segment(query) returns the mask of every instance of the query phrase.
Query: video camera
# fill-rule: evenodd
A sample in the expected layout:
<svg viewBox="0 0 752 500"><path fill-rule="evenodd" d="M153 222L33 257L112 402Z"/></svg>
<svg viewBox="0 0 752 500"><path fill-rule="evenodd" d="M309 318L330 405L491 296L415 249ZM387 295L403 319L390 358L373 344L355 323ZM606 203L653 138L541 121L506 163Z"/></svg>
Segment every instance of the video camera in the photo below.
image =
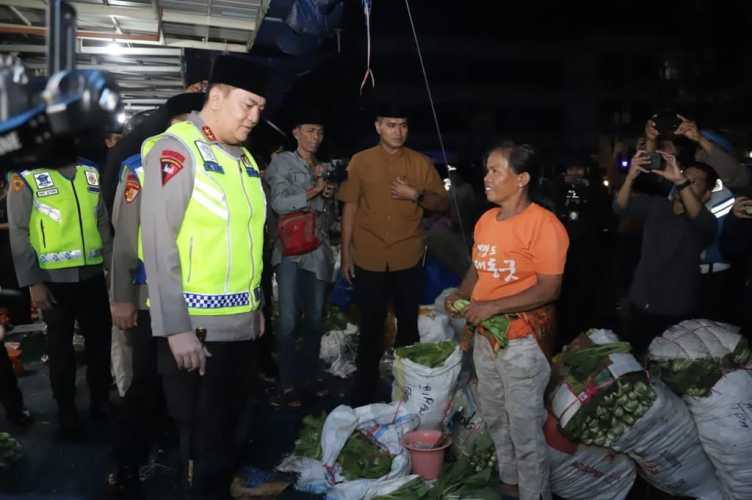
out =
<svg viewBox="0 0 752 500"><path fill-rule="evenodd" d="M344 158L334 159L326 164L326 168L321 177L327 182L338 185L345 181L347 178L347 167L349 163L349 159Z"/></svg>
<svg viewBox="0 0 752 500"><path fill-rule="evenodd" d="M90 131L104 128L108 124L114 122L124 108L116 84L109 74L93 70L75 70L75 45L76 11L66 0L50 0L47 13L48 38L47 43L48 71L49 78L45 84L29 79L21 62L14 56L0 57L0 169L4 171L38 167L61 168L76 160L77 155L76 146Z"/></svg>

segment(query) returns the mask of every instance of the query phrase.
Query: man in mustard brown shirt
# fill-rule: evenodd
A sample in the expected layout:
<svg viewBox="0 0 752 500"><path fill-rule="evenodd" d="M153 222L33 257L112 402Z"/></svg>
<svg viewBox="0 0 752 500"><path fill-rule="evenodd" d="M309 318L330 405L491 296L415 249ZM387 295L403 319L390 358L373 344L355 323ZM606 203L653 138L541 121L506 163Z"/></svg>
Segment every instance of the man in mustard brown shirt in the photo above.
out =
<svg viewBox="0 0 752 500"><path fill-rule="evenodd" d="M338 199L344 202L341 269L346 280L354 286L356 302L360 310L360 339L357 358L357 372L352 404L358 406L378 400L379 362L384 350L384 326L389 300L393 302L398 325L396 346L409 345L418 342L417 317L422 276L421 263L425 247L420 225L424 210L443 211L448 208L448 197L438 174L428 157L404 146L408 132L407 114L395 105L389 103L379 109L375 124L380 140L378 145L354 155L348 167L348 179L339 190Z"/></svg>

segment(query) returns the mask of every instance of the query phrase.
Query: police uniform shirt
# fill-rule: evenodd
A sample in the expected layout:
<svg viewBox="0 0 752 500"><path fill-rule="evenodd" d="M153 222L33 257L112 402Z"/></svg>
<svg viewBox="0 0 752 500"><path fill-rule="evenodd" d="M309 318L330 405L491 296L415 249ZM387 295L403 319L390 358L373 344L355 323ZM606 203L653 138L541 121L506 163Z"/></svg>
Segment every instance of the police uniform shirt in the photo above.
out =
<svg viewBox="0 0 752 500"><path fill-rule="evenodd" d="M40 269L37 254L31 244L29 234L29 222L33 206L33 197L31 189L18 174L12 174L7 199L10 237L13 259L19 286L24 287L44 282L63 283L76 283L101 274L103 269L102 264L58 269ZM102 241L102 249L103 261L106 265L110 262L112 250L112 236L107 211L100 197L97 207L97 225ZM68 179L74 179L76 172L76 166L67 166L58 172Z"/></svg>
<svg viewBox="0 0 752 500"><path fill-rule="evenodd" d="M140 267L138 252L138 236L140 223L141 185L136 173L123 165L113 204L112 224L115 230L113 241L112 260L110 272L110 295L113 303L128 303L135 304L140 310L146 310L148 294L146 285L137 284L135 279Z"/></svg>
<svg viewBox="0 0 752 500"><path fill-rule="evenodd" d="M177 239L188 204L192 196L194 181L192 153L176 138L167 136L159 139L143 160L145 179L141 194L141 219L144 261L146 269L153 335L164 337L193 330L198 327L207 328L207 341L241 341L256 338L260 328L260 310L245 313L216 316L190 316L183 293L180 259L177 244ZM204 136L205 142L217 145L239 162L244 154L241 147L219 143L209 128L205 126L198 113L193 112L187 118ZM160 159L165 151L183 159L178 163L173 162L169 172L163 171Z"/></svg>

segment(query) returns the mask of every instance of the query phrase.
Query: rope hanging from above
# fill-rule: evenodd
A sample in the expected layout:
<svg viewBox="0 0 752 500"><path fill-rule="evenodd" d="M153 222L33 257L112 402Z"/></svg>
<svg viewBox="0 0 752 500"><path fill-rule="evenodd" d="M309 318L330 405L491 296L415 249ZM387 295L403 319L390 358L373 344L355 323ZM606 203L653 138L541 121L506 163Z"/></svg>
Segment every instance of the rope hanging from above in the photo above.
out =
<svg viewBox="0 0 752 500"><path fill-rule="evenodd" d="M367 67L360 86L360 94L362 95L365 86L370 76L371 87L375 87L375 79L374 74L371 68L371 38L370 17L372 5L372 0L362 0L363 7L366 26L367 56Z"/></svg>

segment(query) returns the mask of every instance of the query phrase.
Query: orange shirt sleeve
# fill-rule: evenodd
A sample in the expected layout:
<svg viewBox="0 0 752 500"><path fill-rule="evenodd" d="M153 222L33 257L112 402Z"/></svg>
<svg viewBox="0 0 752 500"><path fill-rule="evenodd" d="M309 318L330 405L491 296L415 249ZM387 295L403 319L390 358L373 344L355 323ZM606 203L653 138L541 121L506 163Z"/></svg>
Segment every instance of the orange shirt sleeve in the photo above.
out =
<svg viewBox="0 0 752 500"><path fill-rule="evenodd" d="M533 257L533 263L536 272L541 274L558 275L563 274L564 270L569 242L568 234L563 226L554 216L548 214L543 219L535 236L531 246L531 253Z"/></svg>

